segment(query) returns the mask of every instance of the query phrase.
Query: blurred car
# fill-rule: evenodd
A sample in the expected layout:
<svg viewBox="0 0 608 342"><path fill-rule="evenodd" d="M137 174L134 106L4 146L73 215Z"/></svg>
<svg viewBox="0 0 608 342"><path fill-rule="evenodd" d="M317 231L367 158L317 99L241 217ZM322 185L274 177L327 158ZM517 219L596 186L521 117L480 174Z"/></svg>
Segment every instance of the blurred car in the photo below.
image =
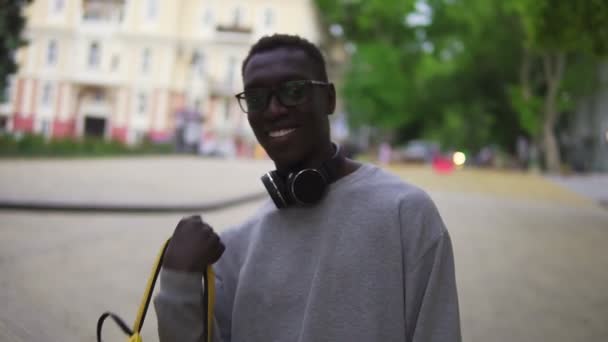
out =
<svg viewBox="0 0 608 342"><path fill-rule="evenodd" d="M398 162L411 163L428 163L432 162L434 156L439 153L439 148L438 144L429 141L419 140L414 140L407 143L403 148L397 148L394 152L394 161Z"/></svg>

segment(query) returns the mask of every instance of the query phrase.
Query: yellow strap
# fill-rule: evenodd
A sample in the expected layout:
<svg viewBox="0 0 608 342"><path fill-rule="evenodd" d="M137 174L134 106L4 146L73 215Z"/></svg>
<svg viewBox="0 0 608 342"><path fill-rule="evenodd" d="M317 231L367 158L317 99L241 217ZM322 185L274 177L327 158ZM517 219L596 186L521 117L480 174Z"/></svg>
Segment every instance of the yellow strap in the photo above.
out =
<svg viewBox="0 0 608 342"><path fill-rule="evenodd" d="M135 332L134 334L129 337L128 342L142 342L142 339L139 333Z"/></svg>
<svg viewBox="0 0 608 342"><path fill-rule="evenodd" d="M159 273L165 251L170 240L169 238L163 245L160 251L157 255L151 274L148 279L143 297L141 301L135 321L133 325L133 335L130 336L128 342L141 342L142 340L140 334L143 322L151 297L156 279ZM208 329L207 334L207 341L212 342L212 334L214 318L215 290L215 279L213 269L211 265L208 265L206 271L208 285L206 283L208 295L207 322Z"/></svg>
<svg viewBox="0 0 608 342"><path fill-rule="evenodd" d="M208 265L206 270L207 276L207 284L204 285L207 286L208 296L207 321L207 325L208 329L207 334L207 341L212 342L213 338L214 315L215 293L215 279L213 269L211 265Z"/></svg>
<svg viewBox="0 0 608 342"><path fill-rule="evenodd" d="M156 258L152 271L148 279L143 297L142 298L135 321L133 325L133 329L134 333L138 333L141 331L143 319L144 319L150 299L152 294L155 281L160 269L162 261L163 256L166 249L170 240L171 239L167 239L164 243Z"/></svg>

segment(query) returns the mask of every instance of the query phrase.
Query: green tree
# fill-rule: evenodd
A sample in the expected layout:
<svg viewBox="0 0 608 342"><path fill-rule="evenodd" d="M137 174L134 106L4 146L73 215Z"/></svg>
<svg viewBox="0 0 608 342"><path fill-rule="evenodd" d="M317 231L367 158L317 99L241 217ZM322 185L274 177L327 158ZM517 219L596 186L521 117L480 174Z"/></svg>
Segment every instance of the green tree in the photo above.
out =
<svg viewBox="0 0 608 342"><path fill-rule="evenodd" d="M449 145L474 150L486 144L497 144L511 150L515 140L522 128L509 99L508 87L518 81L515 71L519 67L522 33L514 17L502 1L484 0L470 0L452 1L434 0L426 2L432 9L432 22L425 28L427 40L435 46L433 57L437 68L443 66L444 72L438 76L432 72L424 73L432 78L425 90L431 96L421 105L434 110L439 119L426 121L426 131L441 137L444 142L457 141ZM453 122L462 122L461 129L457 130L444 128L455 127ZM436 130L446 133L432 132ZM446 68L446 64L452 67Z"/></svg>
<svg viewBox="0 0 608 342"><path fill-rule="evenodd" d="M343 27L345 40L353 42L358 47L352 56L351 67L346 74L343 95L353 124L370 123L385 129L392 129L400 140L424 137L440 140L444 145L474 150L486 144L495 143L510 147L521 128L511 104L507 85L517 83L516 71L519 65L522 34L517 22L498 0L464 0L458 1L428 0L424 2L391 0L343 1L317 0L327 25L339 24ZM420 24L410 23L409 16L417 11L425 19Z"/></svg>
<svg viewBox="0 0 608 342"><path fill-rule="evenodd" d="M344 28L344 38L353 43L357 51L352 56L350 66L346 73L342 91L345 98L346 107L350 114L351 123L355 125L372 123L382 129L390 129L411 122L413 115L403 110L407 105L407 93L411 84L403 75L408 73L410 68L403 64L408 57L403 48L396 48L412 37L404 39L403 33L413 37L413 32L408 32L403 23L403 15L413 10L413 1L386 1L382 0L346 1L320 0L318 1L326 25L338 24Z"/></svg>
<svg viewBox="0 0 608 342"><path fill-rule="evenodd" d="M22 37L22 32L25 25L25 19L22 12L23 8L32 0L0 0L0 90L7 88L7 80L8 76L16 72L17 68L16 62L14 58L14 54L17 49L27 43ZM0 91L0 100L3 100L4 92Z"/></svg>
<svg viewBox="0 0 608 342"><path fill-rule="evenodd" d="M525 33L525 51L521 71L521 84L518 92L514 93L513 97L518 104L521 115L526 118L532 130L541 130L546 167L551 172L558 172L561 166L559 147L555 133L555 127L560 117L573 94L580 93L589 79L580 78L580 74L593 75L595 63L580 63L581 59L589 61L588 55L602 56L608 54L608 2L601 0L560 1L554 0L514 0L511 4L520 17ZM541 71L536 83L533 80L534 62ZM535 112L540 118L534 119ZM580 71L587 70L586 74Z"/></svg>

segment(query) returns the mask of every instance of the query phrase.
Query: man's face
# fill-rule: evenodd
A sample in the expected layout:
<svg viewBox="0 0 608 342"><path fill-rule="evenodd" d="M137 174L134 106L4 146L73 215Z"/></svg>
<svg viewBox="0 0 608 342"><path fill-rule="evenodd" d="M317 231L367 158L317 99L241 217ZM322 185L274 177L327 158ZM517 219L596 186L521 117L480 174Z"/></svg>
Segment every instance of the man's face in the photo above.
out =
<svg viewBox="0 0 608 342"><path fill-rule="evenodd" d="M257 139L278 168L290 168L298 164L305 164L318 158L323 148L329 141L329 127L327 115L332 111L335 101L333 86L327 85L309 85L304 93L304 101L296 105L284 105L277 99L276 92L271 96L265 109L260 111L248 114L248 119ZM260 88L268 88L277 89L293 81L312 80L320 81L315 65L306 53L299 49L278 48L268 51L254 54L244 70L243 81L246 92L253 92Z"/></svg>

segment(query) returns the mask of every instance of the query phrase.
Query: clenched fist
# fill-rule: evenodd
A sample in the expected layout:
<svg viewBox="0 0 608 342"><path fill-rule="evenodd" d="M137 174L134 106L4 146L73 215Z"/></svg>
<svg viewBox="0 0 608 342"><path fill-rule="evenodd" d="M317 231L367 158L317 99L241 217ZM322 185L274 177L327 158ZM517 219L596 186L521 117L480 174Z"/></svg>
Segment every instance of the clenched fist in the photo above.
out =
<svg viewBox="0 0 608 342"><path fill-rule="evenodd" d="M163 267L177 271L188 272L196 272L203 273L208 265L217 262L223 253L225 248L218 236L209 225L202 221L200 215L195 215L189 217L183 218L178 224L169 243L163 262Z"/></svg>

